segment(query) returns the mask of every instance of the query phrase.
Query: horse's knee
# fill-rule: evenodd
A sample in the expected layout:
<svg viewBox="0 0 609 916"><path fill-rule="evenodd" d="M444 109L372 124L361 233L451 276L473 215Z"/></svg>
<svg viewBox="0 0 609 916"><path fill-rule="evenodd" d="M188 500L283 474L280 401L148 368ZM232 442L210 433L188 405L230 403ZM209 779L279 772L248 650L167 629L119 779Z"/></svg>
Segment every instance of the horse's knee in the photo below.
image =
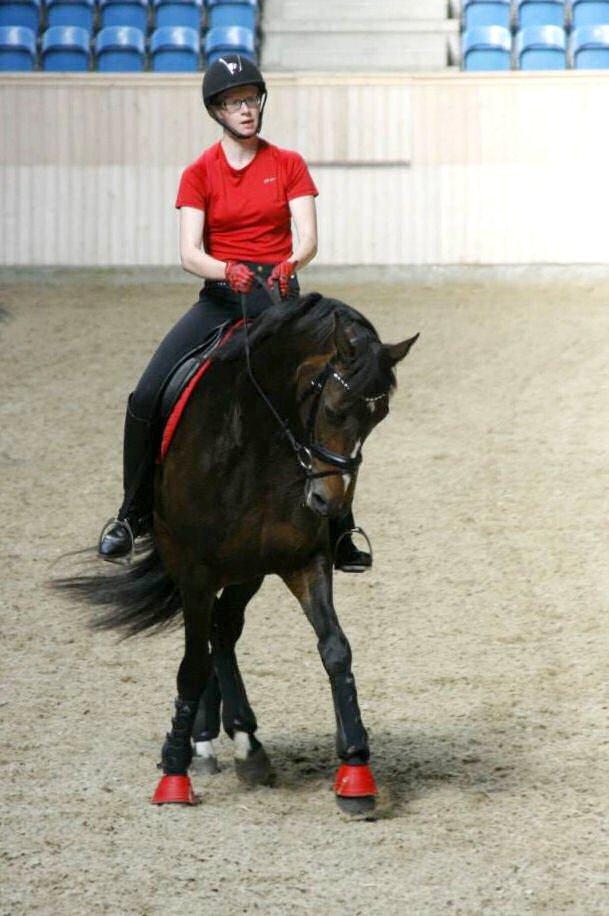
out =
<svg viewBox="0 0 609 916"><path fill-rule="evenodd" d="M319 643L319 649L323 664L326 671L330 676L339 674L348 670L351 665L351 653L350 646L344 634L333 632Z"/></svg>

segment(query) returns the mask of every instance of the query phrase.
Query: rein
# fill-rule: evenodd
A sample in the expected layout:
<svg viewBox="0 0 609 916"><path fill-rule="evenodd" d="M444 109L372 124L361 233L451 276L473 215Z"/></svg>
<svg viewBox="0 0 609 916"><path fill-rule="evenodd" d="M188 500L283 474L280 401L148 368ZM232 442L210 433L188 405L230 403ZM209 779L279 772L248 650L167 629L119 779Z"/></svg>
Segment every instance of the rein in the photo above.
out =
<svg viewBox="0 0 609 916"><path fill-rule="evenodd" d="M291 430L287 421L282 418L256 379L251 366L246 299L246 294L241 292L240 296L244 327L245 351L247 372L256 390L272 414L292 448L300 466L309 480L348 473L353 473L362 462L361 448L354 457L341 455L328 449L324 446L313 441L315 421L319 404L324 387L329 377L336 377L346 389L350 386L328 362L321 373L312 380L310 388L304 396L313 395L317 399L310 412L307 427L309 441L306 445L299 441ZM255 280L268 295L274 305L281 305L280 297L268 288L264 280L256 276ZM316 472L313 468L313 456L338 470Z"/></svg>

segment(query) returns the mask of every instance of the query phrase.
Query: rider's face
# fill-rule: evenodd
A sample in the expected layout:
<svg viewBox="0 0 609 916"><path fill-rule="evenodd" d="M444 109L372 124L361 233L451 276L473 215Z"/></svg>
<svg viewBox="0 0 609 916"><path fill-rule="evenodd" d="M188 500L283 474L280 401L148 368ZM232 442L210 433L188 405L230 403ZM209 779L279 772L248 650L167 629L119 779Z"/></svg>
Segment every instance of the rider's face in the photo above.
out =
<svg viewBox="0 0 609 916"><path fill-rule="evenodd" d="M247 137L255 136L257 131L260 117L260 109L259 105L260 91L256 86L246 85L228 90L222 94L215 107L217 114L222 122L237 132ZM230 110L237 102L241 103L234 111Z"/></svg>

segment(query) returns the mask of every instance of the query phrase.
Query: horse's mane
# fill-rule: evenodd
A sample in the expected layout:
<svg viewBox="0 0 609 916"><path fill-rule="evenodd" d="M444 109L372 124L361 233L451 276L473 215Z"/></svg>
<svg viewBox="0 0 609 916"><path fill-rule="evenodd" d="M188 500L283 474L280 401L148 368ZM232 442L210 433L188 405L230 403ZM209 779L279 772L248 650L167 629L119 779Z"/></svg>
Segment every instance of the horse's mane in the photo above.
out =
<svg viewBox="0 0 609 916"><path fill-rule="evenodd" d="M277 304L264 311L249 327L248 335L250 351L254 353L265 342L287 329L294 340L300 343L306 342L311 355L320 354L333 348L333 339L336 317L355 334L357 341L357 355L353 363L349 377L352 394L356 396L392 391L396 384L395 376L388 361L381 358L380 349L382 345L374 327L364 315L344 302L313 292L289 304ZM216 361L230 361L243 357L245 350L245 334L242 328L213 356ZM286 336L281 334L282 345L286 344Z"/></svg>

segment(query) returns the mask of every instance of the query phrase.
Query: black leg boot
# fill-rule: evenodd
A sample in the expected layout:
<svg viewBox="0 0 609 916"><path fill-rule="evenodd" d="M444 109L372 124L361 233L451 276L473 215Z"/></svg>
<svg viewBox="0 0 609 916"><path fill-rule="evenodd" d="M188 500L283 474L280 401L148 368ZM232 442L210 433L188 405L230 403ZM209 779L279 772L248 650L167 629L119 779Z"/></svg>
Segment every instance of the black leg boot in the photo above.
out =
<svg viewBox="0 0 609 916"><path fill-rule="evenodd" d="M131 555L135 538L145 530L152 511L152 474L154 465L153 446L150 420L137 417L131 410L131 397L130 395L125 418L123 464L124 500L116 518L107 523L100 535L98 551L101 558L112 561L122 559Z"/></svg>
<svg viewBox="0 0 609 916"><path fill-rule="evenodd" d="M330 520L330 540L334 558L334 567L338 570L354 573L360 573L372 568L372 552L360 551L352 541L351 533L356 531L362 534L369 543L368 539L362 529L356 527L352 511L340 519Z"/></svg>

